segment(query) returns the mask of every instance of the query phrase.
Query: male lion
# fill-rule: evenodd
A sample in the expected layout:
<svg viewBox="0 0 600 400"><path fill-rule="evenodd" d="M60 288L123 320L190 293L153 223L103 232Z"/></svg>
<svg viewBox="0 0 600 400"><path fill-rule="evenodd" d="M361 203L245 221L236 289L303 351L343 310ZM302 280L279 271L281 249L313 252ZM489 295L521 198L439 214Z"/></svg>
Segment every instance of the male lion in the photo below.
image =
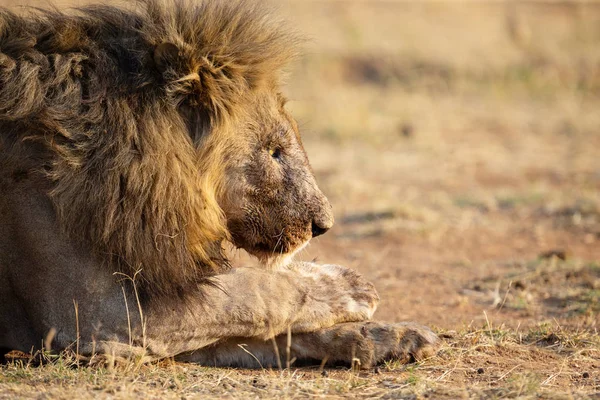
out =
<svg viewBox="0 0 600 400"><path fill-rule="evenodd" d="M118 356L141 351L153 358L172 357L213 365L250 366L279 364L273 344L286 339L288 330L292 333L291 357L345 362L357 357L364 368L390 358L419 358L431 351L437 339L429 329L413 324L390 324L369 322L379 299L372 285L352 270L338 266L289 261L311 238L327 231L334 222L329 204L315 183L294 120L284 108L285 100L279 90L279 71L294 54L294 39L260 7L245 1L200 2L144 0L129 9L103 5L86 7L69 14L56 11L37 11L23 17L4 10L0 15L0 346L3 355L10 349L29 351L40 347L50 331L55 333L50 345L58 351L75 345L80 354L106 353ZM221 247L226 240L258 257L268 269L231 268Z"/></svg>

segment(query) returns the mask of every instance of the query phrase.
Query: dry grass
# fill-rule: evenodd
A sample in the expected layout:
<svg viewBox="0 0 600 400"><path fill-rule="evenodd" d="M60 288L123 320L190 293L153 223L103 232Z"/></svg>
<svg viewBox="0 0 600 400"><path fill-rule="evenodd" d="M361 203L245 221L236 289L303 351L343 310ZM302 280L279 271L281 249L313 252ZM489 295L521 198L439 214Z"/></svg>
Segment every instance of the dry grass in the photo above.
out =
<svg viewBox="0 0 600 400"><path fill-rule="evenodd" d="M440 354L419 364L404 366L391 363L375 371L329 370L323 375L318 368L250 371L206 368L167 361L149 365L129 364L112 368L76 366L68 355L37 368L19 361L0 368L0 398L33 397L70 398L191 398L196 397L267 398L318 397L413 398L592 398L600 394L600 341L598 333L600 306L600 80L600 3L541 3L491 2L291 1L281 4L282 12L312 38L306 45L307 54L292 73L289 84L290 106L304 131L305 143L320 184L334 205L337 223L330 233L315 241L302 257L353 266L375 283L383 300L375 318L394 321L415 320L433 326L445 339ZM242 254L236 254L237 263L254 262Z"/></svg>
<svg viewBox="0 0 600 400"><path fill-rule="evenodd" d="M26 359L15 360L3 368L0 377L0 398L150 398L226 397L231 398L290 398L316 396L327 398L349 397L372 398L523 398L533 397L556 398L581 398L600 389L600 377L597 372L600 365L600 341L598 336L585 332L568 332L558 325L545 324L525 331L507 329L502 326L496 327L490 320L482 327L467 326L457 331L439 331L445 342L437 357L416 364L402 365L391 362L371 371L359 371L348 369L293 368L282 370L241 370L206 368L200 366L177 363L167 360L157 364L123 365L110 368L78 366L72 357L65 355L40 366L29 365Z"/></svg>

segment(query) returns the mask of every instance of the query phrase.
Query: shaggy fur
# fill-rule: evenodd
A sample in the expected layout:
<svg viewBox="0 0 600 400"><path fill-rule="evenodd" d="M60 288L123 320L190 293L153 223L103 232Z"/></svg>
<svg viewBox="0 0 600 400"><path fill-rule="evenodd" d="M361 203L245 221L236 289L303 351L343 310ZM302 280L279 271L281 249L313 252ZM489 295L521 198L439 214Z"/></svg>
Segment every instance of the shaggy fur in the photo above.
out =
<svg viewBox="0 0 600 400"><path fill-rule="evenodd" d="M294 39L262 9L247 1L223 1L219 2L142 0L129 9L101 6L82 8L67 14L59 11L35 11L23 17L3 10L0 15L0 151L6 155L3 163L14 163L13 174L42 175L41 182L50 181L49 193L65 232L107 261L110 272L117 270L132 276L141 269L142 288L147 292L168 295L185 292L185 288L229 267L219 244L228 236L223 215L216 201L219 177L222 171L216 160L204 157L203 136L244 112L241 101L247 94L273 82L279 71L294 54ZM172 59L173 47L158 48L165 43L175 44L176 59ZM197 110L186 119L185 109ZM190 136L189 125L195 125L196 132ZM20 154L27 154L27 159L14 160Z"/></svg>
<svg viewBox="0 0 600 400"><path fill-rule="evenodd" d="M425 354L438 342L432 331L418 325L370 323L379 298L372 284L347 267L288 261L294 253L333 225L331 206L316 184L294 120L285 110L278 83L278 71L293 54L293 40L269 15L245 0L169 1L143 0L126 9L104 6L87 7L69 14L41 11L23 17L2 11L0 17L0 357L8 350L31 351L43 342L56 351L75 346L78 354L91 356L98 352L116 358L148 355L150 359L179 356L216 365L251 366L239 347L241 339L255 359L274 366L279 354L267 339L286 344L288 331L295 335L292 353L297 358L352 362L356 356L365 367L394 358L405 360ZM229 268L220 246L225 239L277 268ZM114 275L115 270L138 278L137 284Z"/></svg>

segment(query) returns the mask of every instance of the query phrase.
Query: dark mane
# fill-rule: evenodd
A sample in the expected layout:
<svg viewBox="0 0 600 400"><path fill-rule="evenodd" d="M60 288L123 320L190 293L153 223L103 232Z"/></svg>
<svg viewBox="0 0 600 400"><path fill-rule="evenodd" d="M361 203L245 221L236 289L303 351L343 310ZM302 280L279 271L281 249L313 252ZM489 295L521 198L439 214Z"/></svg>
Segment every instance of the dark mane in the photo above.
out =
<svg viewBox="0 0 600 400"><path fill-rule="evenodd" d="M189 130L190 123L181 111L182 106L194 110L193 120L210 132L240 111L244 95L263 86L276 83L279 70L294 55L295 41L264 8L251 1L174 1L142 0L127 8L102 5L84 7L70 12L35 10L23 16L0 10L0 153L5 160L19 159L26 153L29 170L43 171L60 223L73 239L80 240L112 269L132 276L140 269L143 290L170 296L228 266L220 244L227 236L223 215L215 200L216 171L201 155L201 143ZM177 49L177 61L163 68L157 65L156 49L166 43Z"/></svg>

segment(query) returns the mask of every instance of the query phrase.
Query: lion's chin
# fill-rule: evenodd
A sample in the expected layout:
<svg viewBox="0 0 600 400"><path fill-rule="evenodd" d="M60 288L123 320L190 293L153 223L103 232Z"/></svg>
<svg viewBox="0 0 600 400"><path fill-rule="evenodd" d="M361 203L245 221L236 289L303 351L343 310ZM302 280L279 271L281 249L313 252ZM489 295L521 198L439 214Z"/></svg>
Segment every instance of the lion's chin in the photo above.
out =
<svg viewBox="0 0 600 400"><path fill-rule="evenodd" d="M283 254L274 254L272 253L259 257L268 270L279 270L284 268L292 262L295 255L302 250L307 246L310 240L305 240L302 244L291 251Z"/></svg>

